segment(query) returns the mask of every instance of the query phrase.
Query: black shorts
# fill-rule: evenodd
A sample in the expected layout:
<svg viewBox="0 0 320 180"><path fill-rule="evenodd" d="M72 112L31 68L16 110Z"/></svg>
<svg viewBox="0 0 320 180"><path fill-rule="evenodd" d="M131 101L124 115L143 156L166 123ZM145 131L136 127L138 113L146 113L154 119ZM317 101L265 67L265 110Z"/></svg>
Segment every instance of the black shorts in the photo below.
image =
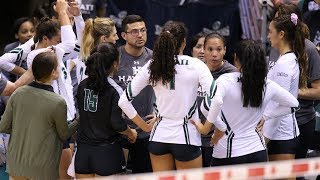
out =
<svg viewBox="0 0 320 180"><path fill-rule="evenodd" d="M192 145L182 144L177 144L165 143L149 141L149 152L154 155L159 155L172 154L173 158L179 161L189 161L193 160L197 158L202 154L201 147Z"/></svg>
<svg viewBox="0 0 320 180"><path fill-rule="evenodd" d="M96 174L102 176L106 176L121 173L126 171L125 160L123 151L121 145L116 143L112 144L106 144L102 146L96 146L85 144L81 144L77 143L77 149L75 157L75 173L80 174Z"/></svg>
<svg viewBox="0 0 320 180"><path fill-rule="evenodd" d="M267 145L268 154L270 155L281 154L295 154L297 150L299 143L298 138L292 138L294 139L286 140L270 140Z"/></svg>
<svg viewBox="0 0 320 180"><path fill-rule="evenodd" d="M267 154L266 150L261 150L263 151L260 151L249 154L243 156L228 158L214 158L213 156L211 166L219 166L230 165L239 164L252 163L263 162L267 162Z"/></svg>

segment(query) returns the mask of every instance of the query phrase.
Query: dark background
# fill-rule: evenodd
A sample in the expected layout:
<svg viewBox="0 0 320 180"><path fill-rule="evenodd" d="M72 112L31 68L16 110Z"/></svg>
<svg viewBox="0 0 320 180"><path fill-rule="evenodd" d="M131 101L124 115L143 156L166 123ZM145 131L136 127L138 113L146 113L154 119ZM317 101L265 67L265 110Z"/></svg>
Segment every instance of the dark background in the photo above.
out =
<svg viewBox="0 0 320 180"><path fill-rule="evenodd" d="M185 23L189 31L189 35L186 43L190 42L192 36L202 31L211 32L218 32L223 34L226 39L227 53L225 57L228 61L232 61L232 54L235 44L240 40L241 34L241 29L238 0L154 0L107 0L107 14L118 23L119 27L123 16L127 14L137 14L141 16L145 19L148 32L148 41L146 46L152 49L154 40L156 39L158 33L165 22L169 20L181 21ZM14 0L10 1L6 1L6 7L1 12L3 19L1 31L0 46L0 52L2 52L5 45L11 42L15 41L13 33L11 31L15 19L24 16L31 16L33 11L36 7L38 5L51 2L53 0ZM190 47L187 46L184 53L190 55ZM124 43L121 37L120 38L118 44L120 45ZM118 28L119 36L121 31Z"/></svg>

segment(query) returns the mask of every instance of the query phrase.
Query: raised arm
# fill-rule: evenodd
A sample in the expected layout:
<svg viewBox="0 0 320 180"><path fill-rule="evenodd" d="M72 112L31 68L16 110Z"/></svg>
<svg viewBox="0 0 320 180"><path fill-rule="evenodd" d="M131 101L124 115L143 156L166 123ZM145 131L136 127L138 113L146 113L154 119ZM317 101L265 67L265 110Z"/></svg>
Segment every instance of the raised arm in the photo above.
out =
<svg viewBox="0 0 320 180"><path fill-rule="evenodd" d="M57 0L57 2L54 8L54 9L58 14L58 19L60 23L61 27L61 43L55 46L57 46L62 49L67 53L68 53L72 52L75 46L76 40L75 34L74 34L71 23L69 17L67 13L68 9L68 3L64 0Z"/></svg>

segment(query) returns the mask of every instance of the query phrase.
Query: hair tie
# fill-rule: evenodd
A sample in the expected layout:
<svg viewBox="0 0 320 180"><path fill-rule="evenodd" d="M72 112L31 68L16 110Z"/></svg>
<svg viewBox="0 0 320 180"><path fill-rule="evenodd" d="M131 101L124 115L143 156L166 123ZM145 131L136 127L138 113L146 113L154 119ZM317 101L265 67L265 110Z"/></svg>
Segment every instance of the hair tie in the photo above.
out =
<svg viewBox="0 0 320 180"><path fill-rule="evenodd" d="M298 16L294 13L291 13L291 22L295 24L293 25L297 25L298 20Z"/></svg>

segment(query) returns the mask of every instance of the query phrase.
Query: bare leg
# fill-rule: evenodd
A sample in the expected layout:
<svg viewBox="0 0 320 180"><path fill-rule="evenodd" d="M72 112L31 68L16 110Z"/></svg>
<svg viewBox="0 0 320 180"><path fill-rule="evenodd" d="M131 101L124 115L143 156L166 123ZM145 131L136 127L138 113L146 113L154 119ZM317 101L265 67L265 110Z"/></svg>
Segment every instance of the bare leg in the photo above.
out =
<svg viewBox="0 0 320 180"><path fill-rule="evenodd" d="M173 157L171 154L159 155L154 155L150 153L150 157L152 165L153 172L162 171L173 170L175 169L175 165Z"/></svg>
<svg viewBox="0 0 320 180"><path fill-rule="evenodd" d="M60 161L59 170L59 175L60 179L71 179L71 178L67 173L68 168L71 163L72 157L72 153L70 148L67 148L62 150L62 153Z"/></svg>
<svg viewBox="0 0 320 180"><path fill-rule="evenodd" d="M197 168L201 168L202 166L202 155L199 156L199 157L193 160L189 161L181 161L175 160L175 162L177 170L186 169Z"/></svg>

